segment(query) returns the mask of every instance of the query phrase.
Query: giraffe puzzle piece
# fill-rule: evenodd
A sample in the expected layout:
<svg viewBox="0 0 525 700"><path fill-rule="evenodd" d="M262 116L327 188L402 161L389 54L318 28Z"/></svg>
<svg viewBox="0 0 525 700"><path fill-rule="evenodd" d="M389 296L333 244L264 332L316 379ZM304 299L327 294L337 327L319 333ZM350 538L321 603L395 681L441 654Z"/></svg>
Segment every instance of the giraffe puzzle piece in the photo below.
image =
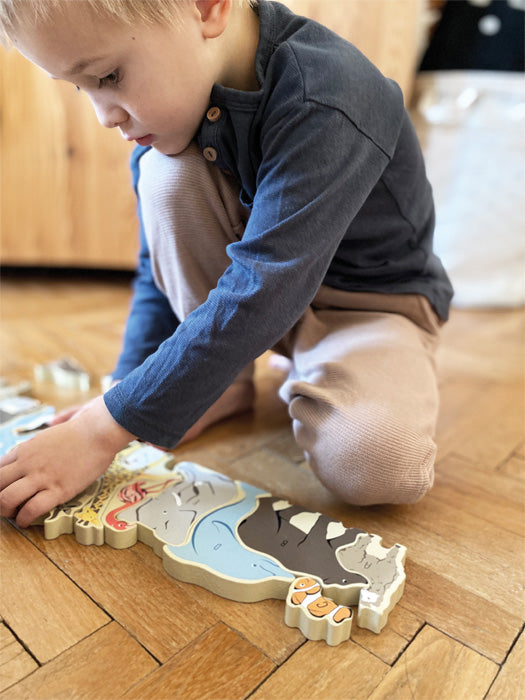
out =
<svg viewBox="0 0 525 700"><path fill-rule="evenodd" d="M325 639L331 646L349 638L353 614L349 606L358 605L357 625L379 633L386 623L390 612L403 593L405 578L404 567L406 548L398 543L388 549L382 546L380 537L357 528L347 528L341 523L319 513L305 511L260 489L192 462L174 463L173 456L151 446L136 442L117 454L110 468L86 490L39 520L47 540L72 532L80 544L106 544L118 549L127 548L140 541L151 547L162 560L166 571L176 579L200 585L221 596L241 602L252 602L273 598L285 600L285 623L300 629L308 639ZM33 414L17 416L0 426L0 454L4 453L46 426L53 409L43 407Z"/></svg>

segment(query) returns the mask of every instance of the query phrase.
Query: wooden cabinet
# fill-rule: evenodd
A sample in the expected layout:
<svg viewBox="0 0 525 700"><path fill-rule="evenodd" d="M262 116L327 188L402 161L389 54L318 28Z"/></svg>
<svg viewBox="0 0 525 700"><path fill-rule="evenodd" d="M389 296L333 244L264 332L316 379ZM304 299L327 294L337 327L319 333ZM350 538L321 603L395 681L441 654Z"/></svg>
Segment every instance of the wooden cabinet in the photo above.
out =
<svg viewBox="0 0 525 700"><path fill-rule="evenodd" d="M134 267L137 245L134 195L131 188L128 164L131 145L123 141L118 132L100 127L86 94L77 91L73 85L52 80L15 51L2 50L0 54L0 93L1 127L0 137L1 177L0 194L1 264L76 266L111 268Z"/></svg>
<svg viewBox="0 0 525 700"><path fill-rule="evenodd" d="M126 269L134 268L137 250L135 199L132 191L128 164L132 146L123 141L118 131L105 129L100 126L86 96L71 85L52 80L13 50L0 49L0 260L3 265L39 266L63 266ZM295 11L320 21L352 41L385 73L399 82L407 95L410 91L417 50L417 33L422 0L288 0L287 4Z"/></svg>

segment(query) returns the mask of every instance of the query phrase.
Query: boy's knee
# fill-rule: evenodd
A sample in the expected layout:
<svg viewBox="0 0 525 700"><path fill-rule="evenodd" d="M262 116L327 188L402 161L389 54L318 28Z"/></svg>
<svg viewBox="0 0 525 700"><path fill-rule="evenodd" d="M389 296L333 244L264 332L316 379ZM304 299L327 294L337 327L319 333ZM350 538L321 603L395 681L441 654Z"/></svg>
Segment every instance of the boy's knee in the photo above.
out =
<svg viewBox="0 0 525 700"><path fill-rule="evenodd" d="M141 201L155 200L157 206L162 206L162 202L170 202L180 195L187 196L188 192L198 190L200 181L199 168L206 168L205 162L197 148L193 144L183 152L175 156L165 155L152 148L140 158L140 177L138 187Z"/></svg>
<svg viewBox="0 0 525 700"><path fill-rule="evenodd" d="M385 503L396 504L411 504L421 499L432 486L433 481L436 446L431 436L418 433L411 426L392 416L368 417L344 416L334 408L325 408L323 417L315 426L297 416L294 421L294 430L298 444L304 450L311 467L325 487L338 497L351 504L361 506Z"/></svg>

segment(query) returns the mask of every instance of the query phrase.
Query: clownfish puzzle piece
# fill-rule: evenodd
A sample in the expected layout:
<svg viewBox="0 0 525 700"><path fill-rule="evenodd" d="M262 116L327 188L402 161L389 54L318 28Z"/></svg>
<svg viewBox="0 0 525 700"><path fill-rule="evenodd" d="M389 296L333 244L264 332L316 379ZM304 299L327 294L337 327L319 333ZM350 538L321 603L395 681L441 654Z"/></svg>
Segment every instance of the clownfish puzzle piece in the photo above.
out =
<svg viewBox="0 0 525 700"><path fill-rule="evenodd" d="M82 545L107 544L118 549L130 547L139 541L152 548L163 561L165 570L177 580L197 584L221 596L241 602L253 602L271 598L285 600L285 623L300 629L309 639L324 639L332 646L349 638L353 616L350 606L358 605L356 624L378 633L387 622L389 613L402 595L405 580L404 563L406 548L398 543L389 548L382 546L380 537L355 527L349 527L320 513L307 511L251 485L191 462L174 463L173 455L143 443L135 442L117 454L109 469L81 494L54 509L35 524L43 525L46 540L71 532ZM0 426L0 454L4 453L20 442L30 438L47 424L53 412L50 407L43 407L28 415L16 415Z"/></svg>
<svg viewBox="0 0 525 700"><path fill-rule="evenodd" d="M306 638L313 640L325 640L329 645L334 646L346 640L350 637L353 613L350 607L335 604L333 600L326 598L322 595L322 587L319 581L308 577L303 577L295 580L290 587L286 601L285 616L285 622L288 626L299 628Z"/></svg>

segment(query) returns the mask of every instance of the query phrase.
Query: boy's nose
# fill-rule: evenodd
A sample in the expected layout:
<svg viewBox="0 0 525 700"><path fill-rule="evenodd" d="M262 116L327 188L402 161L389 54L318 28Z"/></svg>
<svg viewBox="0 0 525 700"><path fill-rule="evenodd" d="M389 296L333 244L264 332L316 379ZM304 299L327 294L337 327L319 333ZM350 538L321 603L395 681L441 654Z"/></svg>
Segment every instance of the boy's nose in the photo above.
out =
<svg viewBox="0 0 525 700"><path fill-rule="evenodd" d="M101 125L107 128L114 128L122 124L127 121L129 115L123 108L117 105L103 104L93 101L93 105L98 119Z"/></svg>

